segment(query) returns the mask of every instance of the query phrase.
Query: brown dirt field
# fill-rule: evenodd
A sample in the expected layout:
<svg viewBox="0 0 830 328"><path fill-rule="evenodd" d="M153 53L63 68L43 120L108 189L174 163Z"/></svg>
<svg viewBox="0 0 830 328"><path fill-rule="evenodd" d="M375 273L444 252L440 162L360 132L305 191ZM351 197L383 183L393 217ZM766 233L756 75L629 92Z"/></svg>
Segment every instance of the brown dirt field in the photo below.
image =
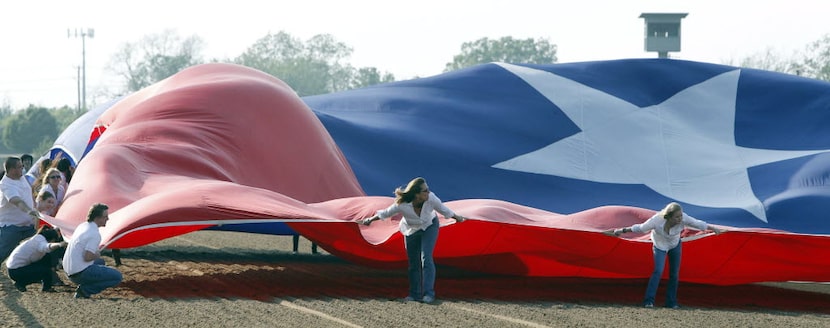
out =
<svg viewBox="0 0 830 328"><path fill-rule="evenodd" d="M3 303L0 307L0 327L188 327L245 327L413 327L436 326L469 327L617 327L653 325L669 325L677 327L751 326L756 327L830 326L830 284L773 283L730 286L680 284L681 310L637 307L646 284L644 280L599 280L595 279L506 277L467 272L447 267L439 267L436 288L440 300L432 305L399 302L406 293L407 283L405 270L378 270L345 262L324 252L320 255L309 255L310 243L302 239L300 255L290 255L291 237L206 231L170 239L144 247L123 250L121 270L125 278L122 284L88 300L72 299L73 286L58 287L58 293L40 293L37 285L31 285L28 292L21 293L14 289L7 276L0 278Z"/></svg>

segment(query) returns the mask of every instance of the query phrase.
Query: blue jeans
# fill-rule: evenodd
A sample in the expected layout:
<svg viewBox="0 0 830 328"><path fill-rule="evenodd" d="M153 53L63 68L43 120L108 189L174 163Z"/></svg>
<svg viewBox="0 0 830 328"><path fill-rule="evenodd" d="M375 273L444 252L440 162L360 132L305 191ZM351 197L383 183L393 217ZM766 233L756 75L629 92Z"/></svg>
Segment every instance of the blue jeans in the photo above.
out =
<svg viewBox="0 0 830 328"><path fill-rule="evenodd" d="M35 232L36 232L33 225L22 227L20 226L10 225L8 226L0 227L0 262L5 261L6 259L22 240L34 236Z"/></svg>
<svg viewBox="0 0 830 328"><path fill-rule="evenodd" d="M79 289L87 295L91 295L99 293L105 289L119 284L123 279L122 275L119 271L104 264L104 260L100 259L96 259L93 264L82 271L70 277L69 277L71 281L79 285Z"/></svg>
<svg viewBox="0 0 830 328"><path fill-rule="evenodd" d="M648 286L645 295L644 303L649 303L654 304L656 294L663 272L667 255L669 259L669 280L666 292L666 296L665 307L671 307L677 305L677 291L679 283L679 273L682 250L682 242L675 247L666 252L653 247L654 269L648 283Z"/></svg>
<svg viewBox="0 0 830 328"><path fill-rule="evenodd" d="M433 252L437 241L439 228L438 218L435 217L431 225L425 230L420 230L409 236L405 236L405 243L408 260L409 296L419 301L424 296L435 297L434 285L436 274L435 266L433 258Z"/></svg>

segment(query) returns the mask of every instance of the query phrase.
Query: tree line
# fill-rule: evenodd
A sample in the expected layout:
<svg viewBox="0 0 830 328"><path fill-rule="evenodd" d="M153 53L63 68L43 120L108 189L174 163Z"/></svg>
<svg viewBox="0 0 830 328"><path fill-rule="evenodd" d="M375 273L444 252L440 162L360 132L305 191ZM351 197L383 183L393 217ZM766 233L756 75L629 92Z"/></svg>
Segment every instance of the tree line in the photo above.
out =
<svg viewBox="0 0 830 328"><path fill-rule="evenodd" d="M105 69L119 77L121 85L112 90L104 90L94 95L94 103L102 103L139 90L164 79L188 67L209 62L220 62L233 63L257 69L274 76L287 83L301 97L335 92L395 81L394 75L374 67L354 67L348 61L354 49L328 34L320 34L303 41L283 31L268 34L257 40L237 57L204 59L202 52L206 42L197 35L182 37L173 30L166 30L160 33L147 35L137 41L124 43L111 58ZM33 105L20 109L13 109L8 104L0 106L0 153L30 153L38 155L48 150L57 136L72 122L86 111L65 106L60 108L47 108ZM484 38L463 44L461 53L445 66L447 71L486 62L501 61L547 64L556 62L556 47L546 39L515 39L510 36L497 39Z"/></svg>
<svg viewBox="0 0 830 328"><path fill-rule="evenodd" d="M301 97L335 92L395 81L394 75L374 67L356 67L348 63L354 49L329 34L316 35L306 40L302 40L283 31L268 34L256 41L236 57L204 59L203 50L205 41L196 35L183 37L173 30L166 30L160 33L147 35L140 40L124 43L111 58L105 69L118 76L121 85L97 92L92 103L102 103L139 90L164 79L188 67L209 62L233 63L257 69L274 76L287 83ZM26 108L13 109L7 104L0 106L0 153L30 153L38 155L49 149L55 139L65 128L86 111L65 106L58 108L47 108L31 105ZM483 63L494 62L548 64L557 63L557 46L545 38L516 39L507 35L496 39L484 38L462 43L459 52L445 65L444 72L455 70ZM783 57L770 50L743 58L724 62L729 65L790 73L830 81L830 33L790 57Z"/></svg>

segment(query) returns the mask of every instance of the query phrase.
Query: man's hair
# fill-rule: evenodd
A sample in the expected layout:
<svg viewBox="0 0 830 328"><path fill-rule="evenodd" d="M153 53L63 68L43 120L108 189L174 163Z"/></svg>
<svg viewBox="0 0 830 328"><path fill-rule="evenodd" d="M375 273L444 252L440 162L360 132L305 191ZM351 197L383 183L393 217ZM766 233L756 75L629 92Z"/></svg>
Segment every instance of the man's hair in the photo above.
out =
<svg viewBox="0 0 830 328"><path fill-rule="evenodd" d="M28 160L29 162L33 162L33 156L29 154L24 154L20 157L22 162Z"/></svg>
<svg viewBox="0 0 830 328"><path fill-rule="evenodd" d="M95 219L102 216L104 211L109 209L108 206L102 203L96 203L91 206L88 213L87 222L91 222Z"/></svg>
<svg viewBox="0 0 830 328"><path fill-rule="evenodd" d="M7 158L4 163L4 168L6 171L10 171L8 170L15 167L18 162L20 162L20 158L12 156L11 156Z"/></svg>

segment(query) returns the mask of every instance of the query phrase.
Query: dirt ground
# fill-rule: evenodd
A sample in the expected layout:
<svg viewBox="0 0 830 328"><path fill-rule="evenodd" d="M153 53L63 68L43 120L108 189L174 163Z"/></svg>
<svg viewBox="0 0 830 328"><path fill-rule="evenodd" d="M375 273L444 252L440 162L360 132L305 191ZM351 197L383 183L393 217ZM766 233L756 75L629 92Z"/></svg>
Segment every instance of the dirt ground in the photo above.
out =
<svg viewBox="0 0 830 328"><path fill-rule="evenodd" d="M485 275L439 266L436 287L439 300L431 305L401 302L400 298L406 295L407 283L405 270L378 270L347 263L323 251L320 255L310 255L310 243L302 238L299 255L291 255L291 237L224 232L202 231L174 238L143 247L123 250L121 270L125 278L123 283L88 300L72 299L73 286L57 287L57 293L40 293L38 285L30 285L29 291L22 293L16 290L7 276L0 277L2 304L0 308L0 327L422 327L433 326L466 327L635 327L652 326L695 327L830 327L830 284L773 283L731 286L681 284L679 295L683 308L677 310L660 308L646 309L638 306L645 284L645 280L607 280L564 278L528 278Z"/></svg>

